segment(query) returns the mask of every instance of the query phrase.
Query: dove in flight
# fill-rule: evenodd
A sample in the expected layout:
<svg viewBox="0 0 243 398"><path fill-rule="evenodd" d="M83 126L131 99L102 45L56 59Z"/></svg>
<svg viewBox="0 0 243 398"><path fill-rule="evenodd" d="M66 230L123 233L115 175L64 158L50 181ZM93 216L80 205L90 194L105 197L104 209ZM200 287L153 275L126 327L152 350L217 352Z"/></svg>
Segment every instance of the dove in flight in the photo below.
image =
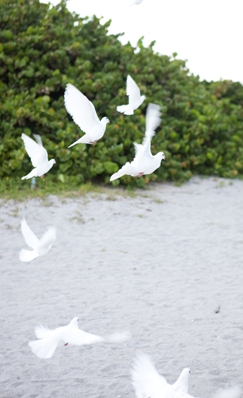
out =
<svg viewBox="0 0 243 398"><path fill-rule="evenodd" d="M95 108L91 101L74 86L68 82L64 95L64 103L67 111L72 117L74 122L79 126L81 130L85 132L85 135L83 136L68 147L69 148L75 145L80 143L89 144L93 144L97 142L101 138L102 138L105 132L107 123L109 123L109 119L107 117L103 117L100 121L97 115Z"/></svg>
<svg viewBox="0 0 243 398"><path fill-rule="evenodd" d="M26 243L32 250L23 249L20 251L19 258L21 262L29 262L36 258L45 254L50 250L53 244L56 239L56 227L49 227L40 240L36 236L30 228L26 221L24 217L21 223L21 231Z"/></svg>
<svg viewBox="0 0 243 398"><path fill-rule="evenodd" d="M25 148L31 160L32 164L34 168L30 173L23 177L22 176L22 180L31 178L36 177L43 177L52 167L56 162L54 158L48 161L48 155L46 149L43 147L41 138L38 134L34 134L36 141L35 141L28 136L26 134L22 133L21 137L24 143Z"/></svg>
<svg viewBox="0 0 243 398"><path fill-rule="evenodd" d="M165 157L164 153L160 152L155 155L151 155L151 138L155 135L155 130L159 125L161 120L160 115L160 106L153 104L149 104L147 109L146 116L146 126L145 137L143 140L142 144L134 143L135 151L135 158L131 163L127 162L119 171L115 173L110 177L110 181L112 181L126 175L141 177L141 176L153 173L156 169L160 167L161 162Z"/></svg>
<svg viewBox="0 0 243 398"><path fill-rule="evenodd" d="M65 347L69 344L79 346L92 344L102 342L119 343L125 341L129 337L126 332L120 333L115 333L111 335L106 337L102 337L97 335L91 334L79 329L78 324L79 319L76 317L71 320L71 322L66 326L59 327L53 330L48 329L47 327L42 325L36 326L35 331L36 337L39 339L28 343L33 353L38 357L47 359L52 357L59 343L63 342Z"/></svg>
<svg viewBox="0 0 243 398"><path fill-rule="evenodd" d="M117 106L117 111L126 115L132 115L137 108L142 104L146 97L144 95L140 96L140 90L138 86L129 74L127 77L126 88L126 92L129 98L128 100L128 104L126 105Z"/></svg>
<svg viewBox="0 0 243 398"><path fill-rule="evenodd" d="M159 375L155 367L151 361L148 355L141 353L135 358L131 372L132 378L132 382L137 398L194 398L188 394L188 381L190 370L189 368L184 368L182 372L177 381L173 384L168 384L166 380L163 376Z"/></svg>
<svg viewBox="0 0 243 398"><path fill-rule="evenodd" d="M196 398L188 394L188 381L190 370L189 368L183 369L177 381L173 384L168 384L165 378L158 373L149 356L143 353L139 353L134 360L131 372L133 386L135 390L136 398ZM241 398L241 389L237 386L234 387L224 390L219 390L212 398Z"/></svg>

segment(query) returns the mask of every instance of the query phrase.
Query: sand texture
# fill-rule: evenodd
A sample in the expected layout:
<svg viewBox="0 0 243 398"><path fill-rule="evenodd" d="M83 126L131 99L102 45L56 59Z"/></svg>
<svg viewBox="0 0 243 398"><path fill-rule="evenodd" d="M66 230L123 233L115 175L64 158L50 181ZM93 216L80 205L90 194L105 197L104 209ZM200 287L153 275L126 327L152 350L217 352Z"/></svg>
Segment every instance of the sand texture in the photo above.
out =
<svg viewBox="0 0 243 398"><path fill-rule="evenodd" d="M187 366L191 368L189 387L190 394L203 398L210 398L218 388L237 384L243 387L243 181L197 177L180 187L169 184L150 185L148 190L136 191L136 196L91 193L79 198L59 199L54 196L44 199L33 199L22 202L0 201L0 264L1 269L0 290L0 398L30 397L53 398L135 398L130 378L131 362L138 351L142 350L151 356L159 372L163 374L169 382L174 382L183 368ZM40 322L52 328L68 324L75 315L80 318L79 327L86 331L104 336L116 331L131 331L130 341L116 345L110 343L79 347L59 345L52 359L42 360L32 354L27 342L35 340L34 327ZM57 227L57 240L49 253L29 263L21 263L18 258L20 248L27 248L20 230L20 223L23 216L39 238L50 224Z"/></svg>

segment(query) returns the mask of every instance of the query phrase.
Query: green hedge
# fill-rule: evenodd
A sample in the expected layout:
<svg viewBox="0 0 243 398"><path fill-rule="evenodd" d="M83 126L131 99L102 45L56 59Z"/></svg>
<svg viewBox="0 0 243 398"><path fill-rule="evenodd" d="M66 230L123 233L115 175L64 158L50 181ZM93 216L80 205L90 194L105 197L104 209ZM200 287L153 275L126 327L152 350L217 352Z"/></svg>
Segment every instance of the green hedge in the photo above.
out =
<svg viewBox="0 0 243 398"><path fill-rule="evenodd" d="M133 141L141 142L144 134L146 105L151 102L161 105L163 121L152 141L152 152L164 151L167 159L155 173L140 179L133 179L128 176L113 182L114 186L120 183L141 186L150 180L170 180L181 181L190 178L192 174L216 175L226 177L243 176L243 85L226 80L213 83L199 82L199 78L190 74L184 61L177 59L177 53L170 57L153 52L153 43L145 48L141 38L135 50L130 44L122 45L118 39L119 35L108 35L109 22L102 26L98 18L80 18L77 14L68 12L65 0L55 7L41 3L37 0L0 0L0 177L13 176L21 177L31 170L31 164L20 137L23 132L31 136L36 133L41 135L50 158L55 158L57 163L50 172L61 181L67 176L71 176L79 182L96 181L109 182L110 175L115 172L127 161L131 161L134 156ZM107 116L111 122L107 127L104 137L94 146L80 144L70 149L66 148L83 134L66 112L63 99L65 86L69 81L84 93L95 105L99 117ZM116 111L116 106L127 102L125 87L127 74L131 75L140 87L142 94L146 94L146 100L133 116L123 116Z"/></svg>

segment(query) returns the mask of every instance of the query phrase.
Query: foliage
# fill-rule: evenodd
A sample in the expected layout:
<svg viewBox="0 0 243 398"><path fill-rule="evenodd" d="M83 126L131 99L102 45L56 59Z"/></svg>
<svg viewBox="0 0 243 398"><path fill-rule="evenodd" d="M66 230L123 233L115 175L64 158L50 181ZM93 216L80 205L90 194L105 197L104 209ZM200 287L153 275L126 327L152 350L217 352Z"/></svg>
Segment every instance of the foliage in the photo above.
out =
<svg viewBox="0 0 243 398"><path fill-rule="evenodd" d="M182 181L191 177L194 173L227 177L241 176L243 172L243 88L241 84L225 81L208 83L199 81L199 77L191 76L184 61L177 59L176 54L170 57L153 52L153 43L146 48L140 39L135 50L130 44L122 45L119 40L119 35L107 35L109 23L101 24L98 18L80 18L77 14L69 12L63 0L55 7L41 3L37 0L0 0L1 11L0 22L0 177L12 176L19 177L28 173L32 167L20 137L22 132L29 135L36 133L41 135L50 158L55 158L57 162L51 170L58 180L64 182L70 175L78 184L90 181L109 182L110 175L116 171L127 161L131 161L134 156L133 141L141 142L144 134L146 105L150 102L162 105L163 119L161 125L152 141L152 153L165 152L166 159L155 173L140 179L134 179L128 176L113 182L113 185L124 184L142 186L150 180L169 180ZM84 93L95 105L99 117L107 116L111 122L107 127L104 137L93 146L79 144L70 149L66 148L83 134L64 109L63 97L65 86L69 81ZM146 96L146 102L131 116L123 116L116 111L116 106L127 102L125 87L127 74L131 74Z"/></svg>

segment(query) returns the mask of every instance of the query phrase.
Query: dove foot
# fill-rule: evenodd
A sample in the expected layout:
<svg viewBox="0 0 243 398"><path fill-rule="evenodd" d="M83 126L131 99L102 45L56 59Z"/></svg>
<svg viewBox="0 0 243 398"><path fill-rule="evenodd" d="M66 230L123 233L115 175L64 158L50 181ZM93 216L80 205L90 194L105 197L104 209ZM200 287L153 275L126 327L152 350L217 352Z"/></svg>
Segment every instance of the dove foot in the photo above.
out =
<svg viewBox="0 0 243 398"><path fill-rule="evenodd" d="M42 175L41 178L44 178L44 175Z"/></svg>
<svg viewBox="0 0 243 398"><path fill-rule="evenodd" d="M137 176L139 178L141 178L144 174L144 172L140 172Z"/></svg>
<svg viewBox="0 0 243 398"><path fill-rule="evenodd" d="M64 346L67 346L68 344L69 343L65 343Z"/></svg>
<svg viewBox="0 0 243 398"><path fill-rule="evenodd" d="M90 143L93 145L95 145L96 144L98 140L96 140Z"/></svg>

